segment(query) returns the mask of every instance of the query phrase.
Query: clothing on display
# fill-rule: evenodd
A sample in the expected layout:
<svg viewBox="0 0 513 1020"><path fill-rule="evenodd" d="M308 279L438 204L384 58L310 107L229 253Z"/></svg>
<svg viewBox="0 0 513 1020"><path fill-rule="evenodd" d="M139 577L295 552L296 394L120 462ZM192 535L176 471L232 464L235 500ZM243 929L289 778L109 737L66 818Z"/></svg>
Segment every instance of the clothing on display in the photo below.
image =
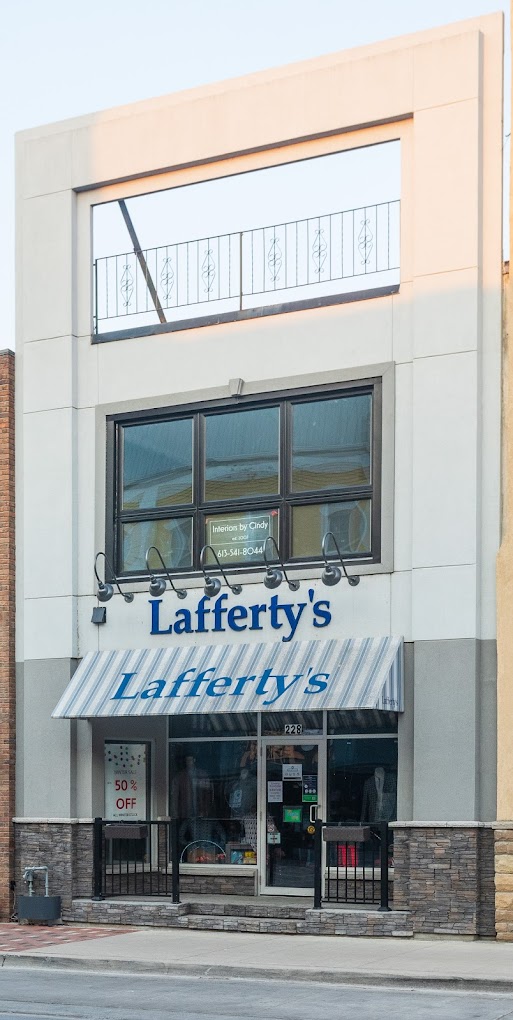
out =
<svg viewBox="0 0 513 1020"><path fill-rule="evenodd" d="M174 778L172 782L172 796L173 812L175 816L182 819L187 818L209 817L212 813L213 801L213 790L211 780L205 771L197 768L194 756L190 755L185 758L185 766Z"/></svg>
<svg viewBox="0 0 513 1020"><path fill-rule="evenodd" d="M395 774L386 771L381 765L374 769L373 775L364 782L361 816L361 822L367 822L390 821L394 820L396 811L397 786Z"/></svg>

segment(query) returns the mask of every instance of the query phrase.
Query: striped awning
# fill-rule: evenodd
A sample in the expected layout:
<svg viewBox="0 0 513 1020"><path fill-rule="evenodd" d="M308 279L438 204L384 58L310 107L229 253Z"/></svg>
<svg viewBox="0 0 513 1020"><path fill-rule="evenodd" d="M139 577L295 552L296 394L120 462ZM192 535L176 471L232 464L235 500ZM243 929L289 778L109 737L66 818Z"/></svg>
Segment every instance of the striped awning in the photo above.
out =
<svg viewBox="0 0 513 1020"><path fill-rule="evenodd" d="M82 660L53 713L53 718L80 718L279 711L304 711L328 709L375 709L387 711L403 711L403 638L383 637L379 638L311 641L265 643L189 646L136 650L118 650L87 653Z"/></svg>

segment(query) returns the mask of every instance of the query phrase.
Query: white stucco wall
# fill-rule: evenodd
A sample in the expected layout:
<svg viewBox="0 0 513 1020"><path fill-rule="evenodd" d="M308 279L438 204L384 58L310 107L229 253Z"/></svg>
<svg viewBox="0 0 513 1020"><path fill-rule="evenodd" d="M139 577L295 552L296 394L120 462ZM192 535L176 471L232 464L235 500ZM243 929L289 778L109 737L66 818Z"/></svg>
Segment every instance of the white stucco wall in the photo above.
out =
<svg viewBox="0 0 513 1020"><path fill-rule="evenodd" d="M226 366L253 392L303 384L319 372L332 379L344 369L365 377L383 362L395 365L394 571L388 575L367 577L357 592L333 591L349 628L371 634L392 630L410 640L494 635L494 561L499 535L499 441L502 17L498 15L399 40L24 133L18 139L18 460L19 566L18 657L23 659L80 655L99 640L113 643L147 637L144 593L127 612L115 597L109 611L109 627L99 631L88 623L93 597L92 557L104 544L102 423L106 414L131 406L160 406L227 394ZM90 205L97 201L230 172L397 137L402 141L402 257L400 294L389 298L95 346L90 343ZM126 178L292 139L338 130L345 133L188 168L126 183ZM348 128L396 118L396 122L352 131ZM115 180L125 181L93 191L75 192Z"/></svg>
<svg viewBox="0 0 513 1020"><path fill-rule="evenodd" d="M406 641L495 638L495 558L499 544L500 436L502 108L502 16L497 14L413 36L30 131L18 136L17 448L18 580L17 655L18 661L75 658L96 647L150 647L163 639L150 637L147 586L135 585L136 601L128 607L117 594L108 605L108 626L97 628L89 620L95 600L93 555L105 546L105 416L111 413L227 397L229 378L242 377L248 394L376 374L376 366L387 366L390 382L384 470L392 501L385 515L391 559L366 573L359 588L321 589L331 599L338 636L403 635ZM401 277L399 294L360 302L109 343L91 344L91 206L95 203L392 139L401 141ZM251 602L266 590L253 578L237 601ZM320 570L298 573L318 589ZM167 592L164 605L175 609L175 597Z"/></svg>

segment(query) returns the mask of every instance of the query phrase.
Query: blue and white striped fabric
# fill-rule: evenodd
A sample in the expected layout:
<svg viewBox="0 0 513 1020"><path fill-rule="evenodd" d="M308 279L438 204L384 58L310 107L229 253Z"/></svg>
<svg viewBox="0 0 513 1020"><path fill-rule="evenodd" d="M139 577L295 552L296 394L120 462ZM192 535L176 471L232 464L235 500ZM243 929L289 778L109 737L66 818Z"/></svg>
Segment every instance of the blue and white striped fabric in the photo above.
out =
<svg viewBox="0 0 513 1020"><path fill-rule="evenodd" d="M268 711L303 711L329 709L379 709L387 711L403 711L403 638L383 637L379 638L291 642L285 647L283 642L228 645L187 646L154 649L90 652L82 660L53 713L53 718L83 718Z"/></svg>

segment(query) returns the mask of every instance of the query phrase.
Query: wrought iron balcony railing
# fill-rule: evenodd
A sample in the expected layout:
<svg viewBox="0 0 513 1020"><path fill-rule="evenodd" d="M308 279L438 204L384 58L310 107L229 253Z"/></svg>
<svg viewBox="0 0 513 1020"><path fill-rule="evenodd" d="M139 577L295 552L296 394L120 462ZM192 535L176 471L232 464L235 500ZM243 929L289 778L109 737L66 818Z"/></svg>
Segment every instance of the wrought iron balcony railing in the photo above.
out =
<svg viewBox="0 0 513 1020"><path fill-rule="evenodd" d="M150 332L153 324L160 331L173 323L225 315L230 319L265 307L294 305L298 301L308 304L328 303L341 295L397 285L399 281L400 202L398 200L295 221L145 249L99 258L94 262L94 331L97 336L113 331Z"/></svg>

